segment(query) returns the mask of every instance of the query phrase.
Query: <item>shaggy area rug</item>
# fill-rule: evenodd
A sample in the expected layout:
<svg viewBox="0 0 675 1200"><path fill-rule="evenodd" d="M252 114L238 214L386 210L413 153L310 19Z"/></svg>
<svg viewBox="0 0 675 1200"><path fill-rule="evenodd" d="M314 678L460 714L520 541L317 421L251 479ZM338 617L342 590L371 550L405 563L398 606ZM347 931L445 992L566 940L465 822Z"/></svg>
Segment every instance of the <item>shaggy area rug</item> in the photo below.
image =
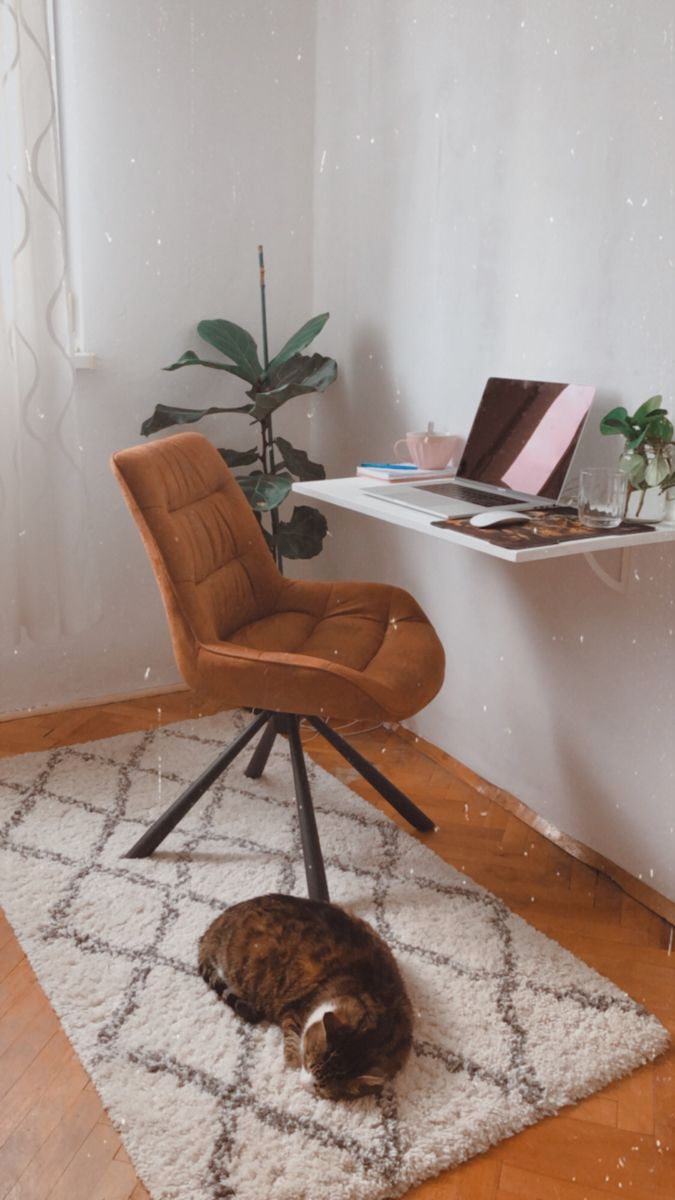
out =
<svg viewBox="0 0 675 1200"><path fill-rule="evenodd" d="M306 894L289 763L281 738L260 781L244 778L244 754L150 860L125 860L120 855L246 721L237 714L219 716L0 762L0 899L27 955L119 1131L140 1176L156 1200L378 1200L395 1196L654 1058L669 1042L664 1027L621 991L509 911L501 901L450 867L326 773L308 763L332 899L371 921L392 947L406 979L416 1015L414 1053L383 1099L340 1104L313 1098L283 1064L281 1035L277 1027L246 1026L208 990L195 971L197 940L218 912L232 902L271 890Z"/></svg>

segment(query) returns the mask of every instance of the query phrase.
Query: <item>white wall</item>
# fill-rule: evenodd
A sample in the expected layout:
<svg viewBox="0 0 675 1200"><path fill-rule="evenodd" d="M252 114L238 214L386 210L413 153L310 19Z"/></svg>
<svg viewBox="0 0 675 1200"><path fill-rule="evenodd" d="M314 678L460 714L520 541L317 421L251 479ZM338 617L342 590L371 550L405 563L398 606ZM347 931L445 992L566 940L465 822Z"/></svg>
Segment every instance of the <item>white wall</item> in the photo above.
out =
<svg viewBox="0 0 675 1200"><path fill-rule="evenodd" d="M332 473L351 473L358 457L386 458L396 437L429 421L465 435L488 374L594 382L600 388L599 411L623 400L629 407L662 390L672 408L675 313L673 275L673 3L659 0L639 6L564 0L449 5L431 0L376 0L366 7L323 3L318 7L314 278L333 313L333 351L341 364L340 403L316 410L315 446L332 446ZM330 513L333 536L320 570L400 582L415 592L438 628L448 652L447 682L441 695L413 724L423 735L526 802L547 819L675 897L674 550L645 548L635 554L628 594L607 590L581 558L517 567L422 539L360 517ZM619 446L596 436L585 447L586 458L613 456Z"/></svg>
<svg viewBox="0 0 675 1200"><path fill-rule="evenodd" d="M155 581L108 464L111 452L140 440L139 426L159 402L196 407L244 403L243 383L225 374L190 368L167 375L160 370L190 347L199 348L195 327L201 317L227 317L259 332L257 243L265 244L270 342L273 350L310 315L314 43L314 4L309 0L250 0L245 4L116 0L59 0L57 7L63 132L76 297L83 348L98 355L98 370L78 374L79 413L104 599L103 617L90 632L54 646L26 644L0 657L0 711L16 711L178 681ZM211 418L197 426L221 445L253 444L245 417ZM275 428L293 441L294 407L288 405Z"/></svg>
<svg viewBox="0 0 675 1200"><path fill-rule="evenodd" d="M330 308L333 316L317 348L338 358L341 380L325 397L286 408L278 427L338 474L352 471L359 456L387 456L395 437L430 420L465 434L488 373L596 382L605 408L662 390L673 403L673 4L666 0L636 6L578 0L478 0L453 6L442 0L377 0L354 6L325 0L267 0L263 3L59 0L66 146L76 279L85 347L99 355L100 369L78 379L82 429L106 607L93 631L56 647L24 646L0 660L1 712L168 684L177 679L154 581L108 469L108 454L139 439L138 426L158 401L197 405L241 400L239 384L197 369L165 375L158 369L196 341L191 330L202 316L227 316L255 329L258 317L255 245L266 246L273 345L313 312ZM437 625L448 650L447 686L416 723L422 734L525 801L557 825L675 897L673 713L673 554L648 547L635 555L630 588L624 597L604 588L581 559L517 567L490 560L333 510L328 548L304 570L396 581L416 593ZM227 426L244 446L247 431L241 422ZM215 418L200 428L225 441ZM591 454L613 453L606 439Z"/></svg>

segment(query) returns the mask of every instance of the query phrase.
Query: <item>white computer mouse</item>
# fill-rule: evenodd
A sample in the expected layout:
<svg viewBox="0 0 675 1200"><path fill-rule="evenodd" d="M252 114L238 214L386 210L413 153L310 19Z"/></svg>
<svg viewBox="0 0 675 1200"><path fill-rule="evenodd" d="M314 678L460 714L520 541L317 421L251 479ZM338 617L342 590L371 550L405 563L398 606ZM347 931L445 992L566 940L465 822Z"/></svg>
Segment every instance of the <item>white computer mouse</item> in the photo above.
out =
<svg viewBox="0 0 675 1200"><path fill-rule="evenodd" d="M495 528L526 523L531 519L527 512L493 508L483 510L471 517L468 523L473 526L480 528Z"/></svg>

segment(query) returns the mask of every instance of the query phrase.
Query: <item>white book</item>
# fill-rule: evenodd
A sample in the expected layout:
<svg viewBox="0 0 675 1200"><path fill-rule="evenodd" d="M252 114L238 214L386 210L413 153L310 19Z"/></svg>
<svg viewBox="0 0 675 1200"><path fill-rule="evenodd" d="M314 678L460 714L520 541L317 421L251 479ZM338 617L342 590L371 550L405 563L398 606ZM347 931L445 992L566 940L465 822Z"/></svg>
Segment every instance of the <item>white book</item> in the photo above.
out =
<svg viewBox="0 0 675 1200"><path fill-rule="evenodd" d="M432 470L414 467L414 464L403 464L399 467L388 464L380 466L373 464L359 464L356 469L357 476L365 476L379 479L386 482L405 482L409 483L419 480L427 480L437 478L452 478L456 473L456 469L448 467L437 470Z"/></svg>

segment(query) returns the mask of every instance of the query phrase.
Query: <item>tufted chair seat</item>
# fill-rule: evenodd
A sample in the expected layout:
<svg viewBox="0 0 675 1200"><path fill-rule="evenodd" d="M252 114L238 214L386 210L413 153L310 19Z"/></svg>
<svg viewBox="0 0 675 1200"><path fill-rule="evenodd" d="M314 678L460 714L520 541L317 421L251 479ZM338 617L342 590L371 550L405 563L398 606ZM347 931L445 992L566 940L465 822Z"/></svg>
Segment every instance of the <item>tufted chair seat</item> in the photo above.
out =
<svg viewBox="0 0 675 1200"><path fill-rule="evenodd" d="M444 652L435 631L414 599L403 590L384 584L288 580L279 572L248 502L217 450L202 435L185 432L114 454L113 469L139 529L158 581L167 614L176 660L185 679L195 691L227 708L242 707L260 711L247 732L246 744L263 725L268 726L247 773L260 775L276 733L285 732L289 737L296 781L306 810L309 793L297 773L303 774L297 720L304 715L362 771L365 760L324 723L329 719L401 720L421 710L440 689L444 670ZM204 790L176 802L180 813L172 823L162 817L131 851L136 856L151 852ZM430 821L403 796L370 766L371 783L376 773L382 794L420 828L430 828ZM223 770L233 757L228 749L221 757Z"/></svg>

